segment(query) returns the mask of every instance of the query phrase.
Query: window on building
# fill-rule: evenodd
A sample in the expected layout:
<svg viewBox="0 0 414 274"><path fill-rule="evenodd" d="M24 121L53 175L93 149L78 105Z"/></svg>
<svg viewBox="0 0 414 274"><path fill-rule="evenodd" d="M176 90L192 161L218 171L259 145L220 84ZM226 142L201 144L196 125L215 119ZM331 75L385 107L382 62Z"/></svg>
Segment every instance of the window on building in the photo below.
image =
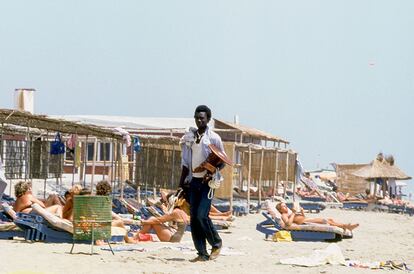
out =
<svg viewBox="0 0 414 274"><path fill-rule="evenodd" d="M111 159L111 143L98 143L97 146L97 153L96 160L99 161L110 161ZM88 143L87 150L87 157L88 161L93 161L94 153L94 143Z"/></svg>
<svg viewBox="0 0 414 274"><path fill-rule="evenodd" d="M111 144L109 143L100 143L99 146L99 158L98 156L99 161L110 161L111 157Z"/></svg>
<svg viewBox="0 0 414 274"><path fill-rule="evenodd" d="M89 161L93 161L94 153L95 153L94 148L94 143L88 143L87 148L87 160Z"/></svg>

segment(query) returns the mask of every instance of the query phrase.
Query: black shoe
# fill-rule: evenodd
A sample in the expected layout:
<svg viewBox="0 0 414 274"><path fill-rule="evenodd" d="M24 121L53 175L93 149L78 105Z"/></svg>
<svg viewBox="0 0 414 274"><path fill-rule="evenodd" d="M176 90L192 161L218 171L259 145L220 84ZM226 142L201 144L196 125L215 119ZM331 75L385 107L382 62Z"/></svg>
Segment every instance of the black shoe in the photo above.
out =
<svg viewBox="0 0 414 274"><path fill-rule="evenodd" d="M200 255L188 261L193 262L201 262L208 261L209 259L209 258L205 256L200 256Z"/></svg>
<svg viewBox="0 0 414 274"><path fill-rule="evenodd" d="M211 251L211 253L209 257L209 260L213 260L217 258L219 256L222 246L221 244L219 247L213 247Z"/></svg>

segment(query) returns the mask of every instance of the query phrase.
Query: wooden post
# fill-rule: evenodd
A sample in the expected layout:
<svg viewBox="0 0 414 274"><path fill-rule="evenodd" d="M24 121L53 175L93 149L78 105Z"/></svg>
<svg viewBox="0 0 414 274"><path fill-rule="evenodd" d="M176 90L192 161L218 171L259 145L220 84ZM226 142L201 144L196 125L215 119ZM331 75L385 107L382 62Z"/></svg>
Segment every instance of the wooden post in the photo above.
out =
<svg viewBox="0 0 414 274"><path fill-rule="evenodd" d="M75 176L76 166L76 155L78 148L77 144L78 140L76 138L76 140L73 152L73 158L72 175L72 188L74 185Z"/></svg>
<svg viewBox="0 0 414 274"><path fill-rule="evenodd" d="M149 142L149 138L148 140L147 147L147 151L145 160L146 162L146 169L145 173L146 171L145 182L145 198L147 198L148 187L149 169L149 148L150 150Z"/></svg>
<svg viewBox="0 0 414 274"><path fill-rule="evenodd" d="M296 185L296 184L296 169L294 173L295 173L293 184L293 202L295 202ZM298 159L296 157L296 153L295 155L295 159ZM296 160L295 161L295 163L297 163Z"/></svg>
<svg viewBox="0 0 414 274"><path fill-rule="evenodd" d="M279 161L279 153L277 149L275 152L275 182L273 190L272 201L274 201L274 197L276 194L276 196L278 195L279 179L278 163Z"/></svg>
<svg viewBox="0 0 414 274"><path fill-rule="evenodd" d="M122 200L124 195L123 178L123 147L122 149L123 144L121 143L118 144L119 148L119 165L120 163L119 171L120 191L121 198Z"/></svg>
<svg viewBox="0 0 414 274"><path fill-rule="evenodd" d="M111 157L111 162L110 177L112 188L113 189L114 189L115 183L115 175L116 177L115 168L116 170L115 165L116 165L115 160L115 150L116 152L115 143L113 139L112 138L111 145L112 150Z"/></svg>
<svg viewBox="0 0 414 274"><path fill-rule="evenodd" d="M25 149L26 153L25 162L25 182L27 179L31 179L30 168L30 163L29 165L30 157L30 150L31 140L29 134L29 127L27 127L26 134L26 145Z"/></svg>
<svg viewBox="0 0 414 274"><path fill-rule="evenodd" d="M264 153L264 149L262 146L261 157L260 166L259 179L258 184L258 188L259 194L258 192L259 205L261 205L261 200L262 196L261 198L262 186L262 179L263 167Z"/></svg>
<svg viewBox="0 0 414 274"><path fill-rule="evenodd" d="M243 167L244 153L243 151L239 151L240 155L240 159L239 176L239 189L241 192L243 185Z"/></svg>
<svg viewBox="0 0 414 274"><path fill-rule="evenodd" d="M93 156L92 165L91 180L91 184L90 188L91 194L94 193L93 189L94 181L95 169L97 154L97 138L95 138L94 143L94 147Z"/></svg>
<svg viewBox="0 0 414 274"><path fill-rule="evenodd" d="M103 153L103 165L102 180L105 180L106 174L106 169L107 171L106 164L106 139L105 142L102 140L101 139L102 149L103 151L102 150L101 154Z"/></svg>
<svg viewBox="0 0 414 274"><path fill-rule="evenodd" d="M248 174L247 191L247 202L249 208L250 205L250 188L251 172L251 159L252 161L251 152L251 146L249 143L249 161Z"/></svg>
<svg viewBox="0 0 414 274"><path fill-rule="evenodd" d="M171 190L173 190L174 186L174 181L175 177L174 179L175 162L175 141L173 144L172 158L172 162L171 179Z"/></svg>
<svg viewBox="0 0 414 274"><path fill-rule="evenodd" d="M155 173L154 177L153 186L153 198L155 199L157 198L156 195L157 180L157 176ZM157 164L158 158L158 151L159 153L158 149L155 149L155 156L154 167L158 166L158 162Z"/></svg>
<svg viewBox="0 0 414 274"><path fill-rule="evenodd" d="M230 211L233 212L233 184L234 186L233 181L233 177L231 180L231 189L230 193L229 208ZM234 143L233 146L233 163L236 163L237 156L236 153L236 147Z"/></svg>
<svg viewBox="0 0 414 274"><path fill-rule="evenodd" d="M285 198L286 197L286 193L287 185L289 181L289 173L288 175L289 169L289 153L287 150L286 155L286 181L284 185L284 193L283 197Z"/></svg>

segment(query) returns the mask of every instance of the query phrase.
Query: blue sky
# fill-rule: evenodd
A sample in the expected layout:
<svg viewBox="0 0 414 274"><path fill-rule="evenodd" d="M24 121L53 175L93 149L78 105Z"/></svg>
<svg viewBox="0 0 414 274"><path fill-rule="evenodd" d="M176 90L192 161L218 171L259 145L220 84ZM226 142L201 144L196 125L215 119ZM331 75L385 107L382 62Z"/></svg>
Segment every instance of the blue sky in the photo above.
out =
<svg viewBox="0 0 414 274"><path fill-rule="evenodd" d="M95 114L161 117L191 117L194 107L199 104L208 104L217 118L232 121L235 114L239 115L242 124L259 128L290 140L306 168L326 167L330 162L349 163L369 162L380 151L395 156L397 164L410 175L414 176L413 148L411 142L413 134L414 70L413 1L358 1L354 0L344 1L188 1L3 1L0 5L0 107L9 108L13 107L13 89L20 87L37 88L35 112L47 114ZM409 182L414 193L414 182Z"/></svg>

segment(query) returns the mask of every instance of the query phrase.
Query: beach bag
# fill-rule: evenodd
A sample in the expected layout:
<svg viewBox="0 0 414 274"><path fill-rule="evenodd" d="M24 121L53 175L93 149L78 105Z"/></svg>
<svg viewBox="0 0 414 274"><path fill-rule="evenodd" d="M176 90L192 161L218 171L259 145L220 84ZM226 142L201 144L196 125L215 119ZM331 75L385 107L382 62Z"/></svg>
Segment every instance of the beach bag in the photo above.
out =
<svg viewBox="0 0 414 274"><path fill-rule="evenodd" d="M272 240L278 242L291 242L292 240L291 234L290 231L281 230L281 231L276 232L273 236Z"/></svg>
<svg viewBox="0 0 414 274"><path fill-rule="evenodd" d="M133 139L133 148L135 152L140 152L141 150L141 146L140 141L138 136L135 136Z"/></svg>
<svg viewBox="0 0 414 274"><path fill-rule="evenodd" d="M65 145L62 141L61 138L60 133L58 133L55 135L55 139L52 143L51 141L51 147L50 154L55 155L61 154L65 153Z"/></svg>

